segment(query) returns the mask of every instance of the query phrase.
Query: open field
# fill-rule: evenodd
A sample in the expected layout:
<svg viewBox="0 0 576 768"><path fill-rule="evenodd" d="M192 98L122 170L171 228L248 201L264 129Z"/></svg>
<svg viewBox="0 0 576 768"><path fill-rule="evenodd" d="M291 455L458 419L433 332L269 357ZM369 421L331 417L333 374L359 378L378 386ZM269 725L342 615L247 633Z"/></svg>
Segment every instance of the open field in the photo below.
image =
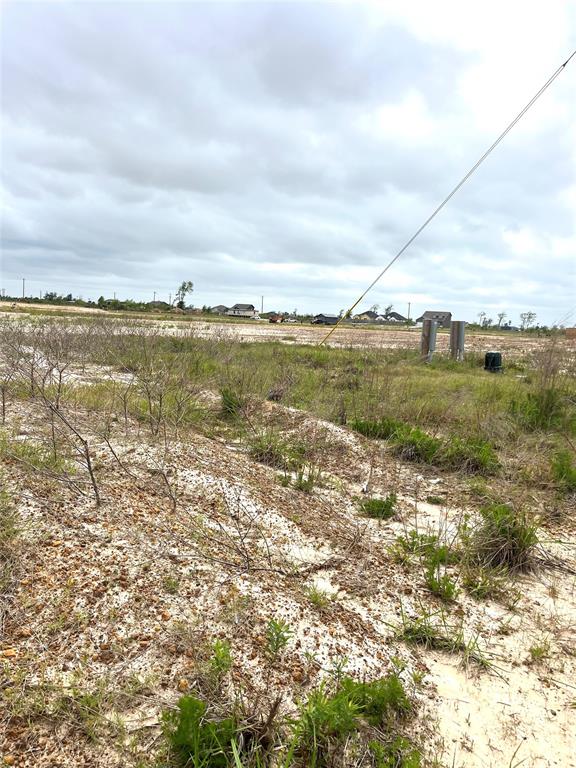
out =
<svg viewBox="0 0 576 768"><path fill-rule="evenodd" d="M0 754L7 766L133 766L141 768L307 766L392 768L518 766L576 766L576 345L561 339L474 337L466 360L459 365L441 354L428 366L417 359L418 333L346 328L331 349L313 346L325 330L310 327L157 322L33 320L23 315L0 319L0 534L1 638ZM484 373L481 352L496 345L506 353L504 375Z"/></svg>
<svg viewBox="0 0 576 768"><path fill-rule="evenodd" d="M113 318L119 322L123 319L127 328L134 326L147 327L163 335L186 336L193 332L196 337L208 339L226 338L230 341L251 342L278 342L284 344L295 344L318 345L332 328L309 324L271 324L265 321L248 321L235 318L226 318L189 316L185 318L167 315L157 317L126 312L107 312L97 309L78 307L68 307L19 303L13 312L8 302L0 302L0 315L8 318L15 315L23 319L54 315L60 315L63 320L97 315L104 323ZM327 344L333 347L400 349L418 350L420 342L420 328L412 328L384 326L342 325L332 335ZM467 332L466 337L467 348L470 352L479 353L496 349L515 357L544 348L548 345L548 337L527 333L512 332L498 333L496 329L485 332ZM447 352L449 345L449 333L441 328L436 339L438 352ZM574 348L575 340L560 335L555 343L568 351Z"/></svg>

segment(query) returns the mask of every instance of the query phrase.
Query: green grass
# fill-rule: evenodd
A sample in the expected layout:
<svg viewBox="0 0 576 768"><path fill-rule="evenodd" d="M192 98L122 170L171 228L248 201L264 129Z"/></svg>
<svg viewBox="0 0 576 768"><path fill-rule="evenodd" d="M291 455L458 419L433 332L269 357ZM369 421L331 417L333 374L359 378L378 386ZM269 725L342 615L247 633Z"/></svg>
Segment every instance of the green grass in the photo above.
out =
<svg viewBox="0 0 576 768"><path fill-rule="evenodd" d="M572 493L576 491L576 461L574 452L564 449L557 452L551 459L551 470L552 476L559 490L563 493Z"/></svg>
<svg viewBox="0 0 576 768"><path fill-rule="evenodd" d="M451 623L443 609L435 613L423 611L421 615L413 618L408 618L403 613L401 625L397 628L396 637L411 645L418 645L428 649L463 655L464 663L473 662L485 669L490 665L485 655L480 649L476 637L465 639L463 627L463 622Z"/></svg>
<svg viewBox="0 0 576 768"><path fill-rule="evenodd" d="M506 504L490 504L480 509L481 521L466 537L466 546L470 561L484 567L503 569L514 572L529 569L533 562L533 558L538 542L537 525L529 515Z"/></svg>
<svg viewBox="0 0 576 768"><path fill-rule="evenodd" d="M337 683L326 681L309 693L299 704L297 716L289 720L282 718L279 723L277 707L273 706L270 712L245 712L239 702L216 707L193 695L180 697L176 709L163 713L163 735L168 748L168 765L180 768L262 768L273 765L283 768L326 768L334 764L335 757L351 747L353 752L359 749L371 755L375 766L386 768L420 768L421 753L410 740L398 732L400 727L413 713L413 706L399 677L393 673L385 677L370 682L341 677Z"/></svg>
<svg viewBox="0 0 576 768"><path fill-rule="evenodd" d="M4 432L0 432L0 456L6 458L19 461L38 470L46 470L55 474L71 474L75 471L73 464L59 455L55 456L51 447L31 440L18 440L10 437Z"/></svg>
<svg viewBox="0 0 576 768"><path fill-rule="evenodd" d="M377 421L355 419L351 424L352 428L369 438L389 440L394 453L404 460L417 462L470 473L492 474L499 468L499 461L493 446L486 439L454 436L443 439L431 435L422 429L393 419L383 418Z"/></svg>
<svg viewBox="0 0 576 768"><path fill-rule="evenodd" d="M439 565L430 564L426 572L426 585L431 592L433 594L446 602L450 602L454 601L458 593L456 582L446 573L441 573Z"/></svg>
<svg viewBox="0 0 576 768"><path fill-rule="evenodd" d="M237 735L238 724L235 717L213 718L207 717L207 704L193 696L184 696L178 701L177 710L165 713L163 719L163 733L169 744L172 761L178 766L194 768L229 768L232 764L232 743Z"/></svg>
<svg viewBox="0 0 576 768"><path fill-rule="evenodd" d="M376 519L387 519L392 518L396 511L397 497L396 493L392 493L383 498L372 498L361 500L359 506L362 513L368 517Z"/></svg>
<svg viewBox="0 0 576 768"><path fill-rule="evenodd" d="M331 765L331 756L338 744L342 744L355 735L366 723L385 734L393 732L395 723L409 715L412 710L412 704L407 695L400 679L395 673L384 678L370 682L359 682L344 676L335 692L329 693L325 684L311 693L301 705L298 719L293 724L293 731L296 743L295 755L303 762L297 764L315 768ZM386 743L381 743L381 749L372 750L382 757L386 754ZM411 764L403 762L397 762L398 767ZM417 753L413 746L411 752Z"/></svg>
<svg viewBox="0 0 576 768"><path fill-rule="evenodd" d="M312 585L306 589L306 595L313 606L319 610L327 609L331 602L331 597L326 591L319 589L316 585Z"/></svg>

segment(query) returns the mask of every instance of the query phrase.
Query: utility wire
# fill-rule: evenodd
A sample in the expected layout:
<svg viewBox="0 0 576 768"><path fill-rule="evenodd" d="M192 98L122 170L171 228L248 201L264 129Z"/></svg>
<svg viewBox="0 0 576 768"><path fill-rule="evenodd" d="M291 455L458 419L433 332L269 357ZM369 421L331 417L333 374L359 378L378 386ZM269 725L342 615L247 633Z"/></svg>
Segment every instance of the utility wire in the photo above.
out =
<svg viewBox="0 0 576 768"><path fill-rule="evenodd" d="M562 65L558 67L552 75L492 144L453 189L396 254L356 301L319 343L319 345L323 345L339 326L352 312L363 299L429 224L493 151L553 82L576 54L576 49Z"/></svg>

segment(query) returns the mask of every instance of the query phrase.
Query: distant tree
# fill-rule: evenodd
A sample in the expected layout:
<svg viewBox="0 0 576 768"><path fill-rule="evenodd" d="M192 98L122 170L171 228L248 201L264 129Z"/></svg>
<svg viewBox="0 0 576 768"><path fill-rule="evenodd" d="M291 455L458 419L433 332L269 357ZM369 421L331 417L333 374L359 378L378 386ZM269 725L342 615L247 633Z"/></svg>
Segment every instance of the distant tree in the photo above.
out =
<svg viewBox="0 0 576 768"><path fill-rule="evenodd" d="M193 281L183 281L179 287L176 292L175 297L176 306L180 308L180 309L184 309L185 303L185 297L193 292Z"/></svg>
<svg viewBox="0 0 576 768"><path fill-rule="evenodd" d="M480 327L484 325L484 321L486 317L486 312L484 311L482 311L478 313L479 323Z"/></svg>
<svg viewBox="0 0 576 768"><path fill-rule="evenodd" d="M100 296L97 301L98 307L103 308L106 304L106 302L104 296Z"/></svg>
<svg viewBox="0 0 576 768"><path fill-rule="evenodd" d="M338 317L341 318L344 316L345 310L343 309L342 308L339 312Z"/></svg>
<svg viewBox="0 0 576 768"><path fill-rule="evenodd" d="M379 308L379 304L375 303L370 307L370 311L377 313L375 312L377 312Z"/></svg>
<svg viewBox="0 0 576 768"><path fill-rule="evenodd" d="M521 329L524 330L529 329L533 324L536 319L536 313L532 311L528 311L520 314L521 325Z"/></svg>
<svg viewBox="0 0 576 768"><path fill-rule="evenodd" d="M483 327L488 328L490 328L491 327L493 323L493 319L491 318L485 318L483 322Z"/></svg>
<svg viewBox="0 0 576 768"><path fill-rule="evenodd" d="M393 304L389 304L391 305L386 306L383 312L384 317L388 317L388 316L393 310Z"/></svg>
<svg viewBox="0 0 576 768"><path fill-rule="evenodd" d="M500 328L502 324L503 321L506 317L507 316L505 312L501 312L497 314L498 322L498 328Z"/></svg>

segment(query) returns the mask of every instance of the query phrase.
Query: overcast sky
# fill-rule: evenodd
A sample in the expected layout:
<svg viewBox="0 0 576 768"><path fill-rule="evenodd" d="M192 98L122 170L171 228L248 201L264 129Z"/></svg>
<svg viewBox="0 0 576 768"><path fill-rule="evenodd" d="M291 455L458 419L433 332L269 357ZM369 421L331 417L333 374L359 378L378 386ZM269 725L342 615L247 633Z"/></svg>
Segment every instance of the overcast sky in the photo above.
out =
<svg viewBox="0 0 576 768"><path fill-rule="evenodd" d="M247 302L270 309L337 312L351 304L504 127L576 47L576 2L380 0L376 2L208 2L8 2L2 7L2 287L10 294L21 293L23 276L30 294L51 290L89 297L167 298L184 278L194 281L194 305ZM404 315L411 301L413 317L427 309L451 310L456 318L474 320L481 309L493 317L501 310L515 323L521 311L534 310L540 323L560 322L576 305L576 57L524 119L359 307L391 304Z"/></svg>

